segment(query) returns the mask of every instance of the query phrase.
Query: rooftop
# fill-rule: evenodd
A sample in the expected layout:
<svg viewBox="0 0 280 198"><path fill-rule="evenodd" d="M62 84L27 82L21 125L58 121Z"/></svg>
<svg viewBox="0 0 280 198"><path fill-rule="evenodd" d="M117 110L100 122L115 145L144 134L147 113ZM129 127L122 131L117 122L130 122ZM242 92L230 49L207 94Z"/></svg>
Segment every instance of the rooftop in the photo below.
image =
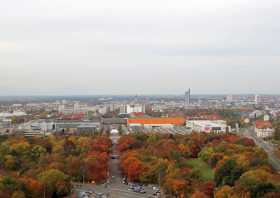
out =
<svg viewBox="0 0 280 198"><path fill-rule="evenodd" d="M128 120L128 124L167 124L180 125L184 125L186 120L184 118L180 117L174 117L170 118L129 118Z"/></svg>
<svg viewBox="0 0 280 198"><path fill-rule="evenodd" d="M261 129L269 128L273 128L272 123L270 121L266 121L258 120L257 122L256 120L255 126L256 124L256 128Z"/></svg>

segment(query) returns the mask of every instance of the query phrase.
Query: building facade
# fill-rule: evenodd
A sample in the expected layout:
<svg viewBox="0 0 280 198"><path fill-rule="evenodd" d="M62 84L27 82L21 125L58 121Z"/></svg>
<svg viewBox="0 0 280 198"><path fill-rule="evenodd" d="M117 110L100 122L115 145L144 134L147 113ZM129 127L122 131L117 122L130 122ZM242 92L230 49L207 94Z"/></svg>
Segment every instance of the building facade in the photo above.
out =
<svg viewBox="0 0 280 198"><path fill-rule="evenodd" d="M145 113L145 105L143 104L125 104L127 105L122 105L120 108L120 114L124 114L139 113Z"/></svg>
<svg viewBox="0 0 280 198"><path fill-rule="evenodd" d="M186 127L192 130L192 131L199 132L203 132L208 133L212 132L217 133L221 133L230 132L231 130L230 126L227 125L226 121L222 120L189 120L187 121L186 122Z"/></svg>
<svg viewBox="0 0 280 198"><path fill-rule="evenodd" d="M257 137L262 138L268 138L273 137L274 133L275 133L275 129L273 127L271 122L270 121L266 121L258 120L257 122L256 120L255 127L255 132L257 136Z"/></svg>

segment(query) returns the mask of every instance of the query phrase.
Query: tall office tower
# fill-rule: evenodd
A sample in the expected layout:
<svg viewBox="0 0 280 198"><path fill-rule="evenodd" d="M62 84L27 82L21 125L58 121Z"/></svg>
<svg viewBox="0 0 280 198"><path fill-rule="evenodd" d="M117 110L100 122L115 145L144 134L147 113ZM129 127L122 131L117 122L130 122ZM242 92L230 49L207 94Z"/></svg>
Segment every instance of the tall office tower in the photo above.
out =
<svg viewBox="0 0 280 198"><path fill-rule="evenodd" d="M191 91L189 88L189 90L185 92L185 106L190 105L190 101Z"/></svg>
<svg viewBox="0 0 280 198"><path fill-rule="evenodd" d="M259 104L260 96L256 94L255 97L255 103L256 105Z"/></svg>

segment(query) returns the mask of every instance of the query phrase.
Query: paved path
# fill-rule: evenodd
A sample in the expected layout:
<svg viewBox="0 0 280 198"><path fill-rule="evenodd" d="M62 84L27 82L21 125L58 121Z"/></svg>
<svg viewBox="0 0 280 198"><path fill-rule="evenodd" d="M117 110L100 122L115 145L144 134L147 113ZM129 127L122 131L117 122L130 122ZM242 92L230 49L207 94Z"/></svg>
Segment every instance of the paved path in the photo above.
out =
<svg viewBox="0 0 280 198"><path fill-rule="evenodd" d="M119 136L115 135L111 136L111 137L113 144L111 156L115 156L109 159L109 174L110 180L109 184L103 184L99 185L87 184L75 183L74 186L74 191L79 193L87 191L92 191L96 193L96 194L100 193L104 194L104 197L109 198L145 198L152 197L153 193L155 192L152 187L153 186L145 186L144 189L147 192L144 194L136 193L129 189L128 185L123 184L122 181L122 174L120 168L120 161L119 157L115 158L120 154L117 151L116 146ZM93 194L92 198L96 197Z"/></svg>

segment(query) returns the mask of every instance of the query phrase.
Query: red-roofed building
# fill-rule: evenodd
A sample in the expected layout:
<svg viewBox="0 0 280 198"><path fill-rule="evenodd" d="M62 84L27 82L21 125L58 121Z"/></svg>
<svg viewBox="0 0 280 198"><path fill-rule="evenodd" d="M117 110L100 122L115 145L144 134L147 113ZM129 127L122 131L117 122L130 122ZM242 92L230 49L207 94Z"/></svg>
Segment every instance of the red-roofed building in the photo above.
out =
<svg viewBox="0 0 280 198"><path fill-rule="evenodd" d="M257 137L263 138L267 138L272 137L275 131L275 129L273 127L272 123L269 121L257 120L255 123L255 130Z"/></svg>

